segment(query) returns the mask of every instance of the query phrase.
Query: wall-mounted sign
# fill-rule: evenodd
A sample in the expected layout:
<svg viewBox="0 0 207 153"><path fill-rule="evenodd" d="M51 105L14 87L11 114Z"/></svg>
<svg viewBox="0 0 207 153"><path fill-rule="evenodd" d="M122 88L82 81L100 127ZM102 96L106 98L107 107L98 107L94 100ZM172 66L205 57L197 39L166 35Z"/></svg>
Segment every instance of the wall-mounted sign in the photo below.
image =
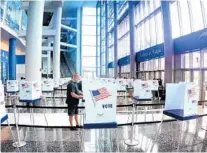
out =
<svg viewBox="0 0 207 153"><path fill-rule="evenodd" d="M161 45L157 45L153 47L137 52L136 56L136 60L137 62L141 62L149 60L156 58L160 58L164 56L164 44L159 44Z"/></svg>

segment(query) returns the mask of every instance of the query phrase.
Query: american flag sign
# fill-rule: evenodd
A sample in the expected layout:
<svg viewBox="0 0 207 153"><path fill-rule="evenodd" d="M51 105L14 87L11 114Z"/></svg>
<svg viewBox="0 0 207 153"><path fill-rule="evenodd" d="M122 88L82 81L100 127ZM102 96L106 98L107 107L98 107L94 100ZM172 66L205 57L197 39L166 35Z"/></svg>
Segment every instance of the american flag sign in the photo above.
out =
<svg viewBox="0 0 207 153"><path fill-rule="evenodd" d="M22 85L23 88L28 88L29 87L27 83L23 84Z"/></svg>
<svg viewBox="0 0 207 153"><path fill-rule="evenodd" d="M196 95L196 92L194 88L188 90L188 94L189 98L190 98Z"/></svg>
<svg viewBox="0 0 207 153"><path fill-rule="evenodd" d="M92 90L91 93L92 91L92 96L93 96L96 102L99 102L97 101L110 97L108 96L112 96L111 95L105 87L101 88L97 90Z"/></svg>

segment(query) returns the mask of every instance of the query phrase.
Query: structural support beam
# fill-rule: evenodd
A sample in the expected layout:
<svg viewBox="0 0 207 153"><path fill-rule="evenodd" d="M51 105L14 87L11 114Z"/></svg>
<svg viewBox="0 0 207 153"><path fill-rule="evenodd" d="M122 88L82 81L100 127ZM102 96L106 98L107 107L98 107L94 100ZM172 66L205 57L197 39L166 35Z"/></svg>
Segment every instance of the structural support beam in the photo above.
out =
<svg viewBox="0 0 207 153"><path fill-rule="evenodd" d="M100 75L102 78L102 15L103 17L102 12L102 7L101 3L103 2L99 1L99 6L100 4L99 8L100 6L100 26L99 24L100 28Z"/></svg>
<svg viewBox="0 0 207 153"><path fill-rule="evenodd" d="M42 25L43 21L44 5L44 1L31 1L30 3L29 1L28 20L27 27L26 46L26 53L25 57L26 59L25 66L25 70L26 80L29 81L38 81L40 84L41 80L41 73L42 47Z"/></svg>
<svg viewBox="0 0 207 153"><path fill-rule="evenodd" d="M116 1L112 2L114 3L114 74L115 78L119 77L118 74L118 57L117 52L118 54L117 50L118 52L117 43L117 37L118 39L117 32L117 6Z"/></svg>
<svg viewBox="0 0 207 153"><path fill-rule="evenodd" d="M164 36L164 48L165 66L165 83L171 83L173 82L174 70L174 54L172 34L171 28L170 11L170 2L168 1L161 1L161 6L163 18Z"/></svg>
<svg viewBox="0 0 207 153"><path fill-rule="evenodd" d="M108 67L109 55L108 42L109 44L108 35L108 12L107 1L105 1L105 6L104 4L105 8L105 76L108 77L109 77L109 71Z"/></svg>
<svg viewBox="0 0 207 153"><path fill-rule="evenodd" d="M81 71L82 63L82 51L81 47L82 49L81 45L82 47L81 39L82 27L81 29L82 25L82 8L78 8L77 11L77 40L76 45L77 43L76 56L76 72L82 75L82 69Z"/></svg>
<svg viewBox="0 0 207 153"><path fill-rule="evenodd" d="M75 48L76 50L77 46L78 45L69 44L64 42L60 42L60 45L63 46L73 48Z"/></svg>
<svg viewBox="0 0 207 153"><path fill-rule="evenodd" d="M9 40L9 80L16 80L16 38L12 38L10 39Z"/></svg>
<svg viewBox="0 0 207 153"><path fill-rule="evenodd" d="M55 10L55 14L54 12L55 18L54 27L56 31L56 34L54 38L54 43L53 60L53 78L57 83L59 82L60 74L60 42L61 26L62 11L62 7L57 7Z"/></svg>
<svg viewBox="0 0 207 153"><path fill-rule="evenodd" d="M72 28L68 26L61 24L61 28L65 29L70 31L77 32L77 29Z"/></svg>
<svg viewBox="0 0 207 153"><path fill-rule="evenodd" d="M99 28L98 25L99 27L98 23L99 19L98 12L99 7L97 2L96 9L96 76L98 76L98 64L99 66L98 61L98 54L100 45L99 47L98 42L98 37L99 39L98 35L99 37L98 28ZM100 70L100 67L99 68Z"/></svg>
<svg viewBox="0 0 207 153"><path fill-rule="evenodd" d="M134 32L135 34L134 27L134 14L135 6L133 1L129 1L129 16L130 32L130 43L129 41L130 45L130 76L131 78L135 77L136 70L135 65L135 41L134 42L135 38L134 40L135 35Z"/></svg>

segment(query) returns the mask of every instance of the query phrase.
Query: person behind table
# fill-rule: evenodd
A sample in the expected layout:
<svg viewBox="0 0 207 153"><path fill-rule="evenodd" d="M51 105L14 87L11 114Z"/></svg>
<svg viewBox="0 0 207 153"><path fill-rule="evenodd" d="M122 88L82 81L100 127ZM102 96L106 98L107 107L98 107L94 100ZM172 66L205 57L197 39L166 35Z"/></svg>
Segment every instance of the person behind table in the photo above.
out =
<svg viewBox="0 0 207 153"><path fill-rule="evenodd" d="M77 127L81 126L79 124L78 113L78 109L79 99L82 99L83 97L83 95L81 91L77 89L79 88L78 87L77 83L79 79L79 75L76 73L77 74L73 74L72 79L67 86L67 95L66 102L68 106L68 113L70 125L72 126L72 129L74 129L73 122L73 117L75 118L76 126Z"/></svg>

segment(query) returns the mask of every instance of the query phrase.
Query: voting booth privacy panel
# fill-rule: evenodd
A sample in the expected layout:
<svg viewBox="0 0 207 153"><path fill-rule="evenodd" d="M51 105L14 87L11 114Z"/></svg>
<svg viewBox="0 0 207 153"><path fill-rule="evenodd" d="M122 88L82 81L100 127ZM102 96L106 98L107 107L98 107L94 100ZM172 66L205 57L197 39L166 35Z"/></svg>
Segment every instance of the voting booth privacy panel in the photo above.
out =
<svg viewBox="0 0 207 153"><path fill-rule="evenodd" d="M165 111L167 111L171 110L179 112L183 117L196 115L197 113L197 107L199 96L199 91L197 86L193 83L189 83L181 82L183 83L173 84L166 84L166 98L165 107Z"/></svg>
<svg viewBox="0 0 207 153"><path fill-rule="evenodd" d="M42 88L42 92L52 92L54 87L53 84L54 81L51 79L42 79L42 85L41 83Z"/></svg>
<svg viewBox="0 0 207 153"><path fill-rule="evenodd" d="M17 80L7 80L6 85L6 92L8 93L12 93L20 91L19 90L19 84Z"/></svg>
<svg viewBox="0 0 207 153"><path fill-rule="evenodd" d="M0 84L0 116L1 124L8 119L8 115L7 115L5 107L4 94L4 88L2 84Z"/></svg>
<svg viewBox="0 0 207 153"><path fill-rule="evenodd" d="M20 84L20 101L31 102L35 100L39 100L41 95L41 86L39 82L35 81L21 81Z"/></svg>
<svg viewBox="0 0 207 153"><path fill-rule="evenodd" d="M117 88L115 84L108 83L104 83L98 80L89 81L85 80L83 82L83 95L86 102L85 103L85 109L86 113L84 125L84 128L113 128L117 127L116 114L116 110L117 92Z"/></svg>

